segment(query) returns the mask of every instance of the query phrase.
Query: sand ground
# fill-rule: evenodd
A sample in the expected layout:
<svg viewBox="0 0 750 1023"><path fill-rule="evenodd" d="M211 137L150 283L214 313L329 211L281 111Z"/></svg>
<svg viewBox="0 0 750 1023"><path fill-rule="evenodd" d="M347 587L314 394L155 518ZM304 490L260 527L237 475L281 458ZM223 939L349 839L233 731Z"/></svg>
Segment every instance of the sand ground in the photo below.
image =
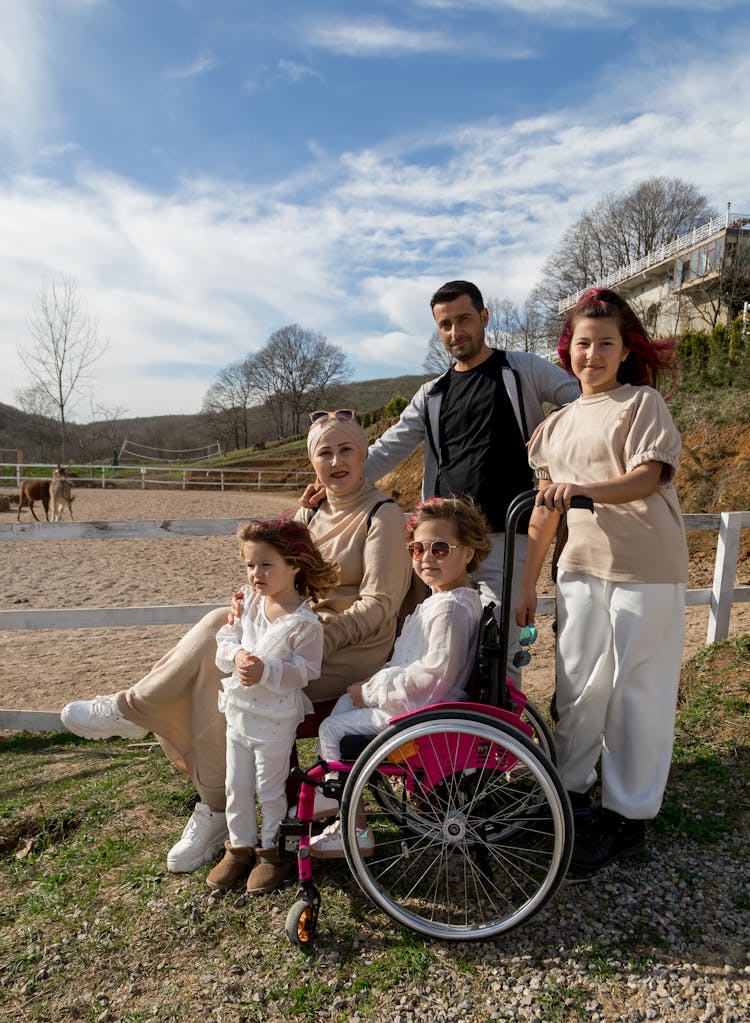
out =
<svg viewBox="0 0 750 1023"><path fill-rule="evenodd" d="M227 536L132 540L26 541L3 543L3 570L0 582L0 609L141 606L164 604L221 603L244 580L235 538ZM0 631L0 707L8 709L57 710L69 700L118 691L137 681L185 630L185 625L136 628L21 631ZM102 521L248 517L275 514L298 506L295 493L217 492L169 490L127 491L76 489L74 508L76 520ZM531 665L524 671L525 689L542 705L550 697L554 683L554 653L550 618L543 618ZM708 608L687 608L686 658L693 655L705 644ZM736 604L732 612L731 635L750 632L750 604ZM711 575L691 579L691 587L711 586ZM16 510L0 514L0 522L15 521ZM22 522L31 517L23 511Z"/></svg>

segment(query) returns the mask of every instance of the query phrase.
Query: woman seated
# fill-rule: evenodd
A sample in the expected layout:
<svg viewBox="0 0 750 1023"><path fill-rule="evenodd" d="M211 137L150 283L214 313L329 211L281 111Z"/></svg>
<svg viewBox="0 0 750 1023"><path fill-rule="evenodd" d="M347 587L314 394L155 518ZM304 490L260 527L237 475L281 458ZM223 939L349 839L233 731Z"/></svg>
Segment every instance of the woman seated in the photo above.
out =
<svg viewBox="0 0 750 1023"><path fill-rule="evenodd" d="M301 508L295 517L306 523L324 558L339 565L339 585L311 605L322 621L324 632L323 664L320 677L310 682L306 692L313 703L340 697L352 680L371 676L386 662L394 642L398 612L410 582L410 563L405 544L403 512L363 477L369 439L350 410L315 414L307 439L308 454L319 481L326 489L326 498L316 509ZM152 731L175 766L190 776L200 798L180 840L168 851L167 866L173 872L191 872L214 857L222 848L226 837L225 797L226 722L217 705L222 676L216 665L216 632L228 620L225 608L209 612L131 688L106 696L70 703L61 712L63 724L73 733L92 740L116 736L139 738ZM236 665L240 678L245 667Z"/></svg>

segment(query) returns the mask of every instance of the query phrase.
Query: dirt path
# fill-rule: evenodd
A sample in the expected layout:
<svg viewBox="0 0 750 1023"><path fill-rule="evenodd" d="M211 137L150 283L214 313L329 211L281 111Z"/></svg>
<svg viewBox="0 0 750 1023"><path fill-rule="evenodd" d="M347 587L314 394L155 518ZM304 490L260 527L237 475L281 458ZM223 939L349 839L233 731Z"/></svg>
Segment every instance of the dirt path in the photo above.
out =
<svg viewBox="0 0 750 1023"><path fill-rule="evenodd" d="M8 542L3 545L3 571L0 583L0 609L124 606L223 602L242 579L235 538L228 537L92 541ZM184 626L90 629L0 633L0 706L10 709L57 710L68 700L117 691L137 680L185 630ZM76 489L74 508L75 519L93 521L246 517L275 514L296 507L296 495L178 491L110 491ZM554 678L554 653L550 619L544 618L532 663L524 673L526 690L541 704L551 695ZM689 608L685 658L693 655L705 644L708 608ZM696 559L690 587L711 585L712 560L709 552ZM750 632L750 605L738 604L733 609L731 634ZM14 521L16 511L0 513L0 521Z"/></svg>

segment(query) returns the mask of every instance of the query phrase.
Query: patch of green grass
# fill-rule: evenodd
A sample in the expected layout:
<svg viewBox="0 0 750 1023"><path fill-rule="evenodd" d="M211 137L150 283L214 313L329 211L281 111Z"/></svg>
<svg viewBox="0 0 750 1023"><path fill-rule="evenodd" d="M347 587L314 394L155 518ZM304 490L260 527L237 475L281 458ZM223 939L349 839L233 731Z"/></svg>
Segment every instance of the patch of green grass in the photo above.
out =
<svg viewBox="0 0 750 1023"><path fill-rule="evenodd" d="M582 1023L587 1020L589 1015L585 1007L590 997L590 992L580 987L569 988L555 981L551 981L544 986L537 996L536 1000L542 1009L544 1023L571 1023L576 1020Z"/></svg>
<svg viewBox="0 0 750 1023"><path fill-rule="evenodd" d="M293 883L265 897L247 900L237 891L215 900L204 886L209 864L190 875L169 875L164 858L196 801L196 794L157 748L133 747L124 741L88 743L73 736L21 735L0 740L0 997L6 1018L13 1023L41 1023L96 1020L110 1003L112 1019L133 1021L214 1018L218 1006L231 1023L326 1018L341 1023L355 1016L372 1023L397 1015L401 997L429 987L433 997L447 998L458 979L480 1007L490 975L506 969L509 948L525 944L541 976L553 958L567 955L590 965L591 983L615 985L616 961L644 975L665 951L659 927L633 922L617 951L595 943L581 951L579 930L561 914L554 948L534 944L533 929L520 929L510 943L500 940L488 968L486 942L450 945L425 939L394 924L372 908L342 861L314 865L322 900L319 933L314 947L303 952L287 945L283 923L297 891ZM654 842L709 844L741 824L750 772L746 731L739 742L727 723L745 720L739 668L746 667L746 646L731 644L710 649L689 665L678 727L678 752L663 811L652 826ZM549 981L534 995L538 1013L545 1023L579 1023L591 993L582 987L568 991ZM592 924L606 914L606 893L592 886L589 899ZM315 741L303 743L299 759L304 768L315 761ZM737 909L749 910L747 893L737 892Z"/></svg>

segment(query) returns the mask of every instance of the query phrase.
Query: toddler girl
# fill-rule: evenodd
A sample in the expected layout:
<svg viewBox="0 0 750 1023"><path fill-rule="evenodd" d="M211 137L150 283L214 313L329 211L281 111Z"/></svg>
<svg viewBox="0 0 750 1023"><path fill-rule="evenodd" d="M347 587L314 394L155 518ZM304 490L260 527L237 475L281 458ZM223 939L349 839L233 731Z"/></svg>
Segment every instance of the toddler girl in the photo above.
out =
<svg viewBox="0 0 750 1023"><path fill-rule="evenodd" d="M539 479L539 490L529 528L529 548L515 620L521 627L535 620L537 578L561 513L567 512L568 539L560 558L557 579L557 743L560 773L575 807L589 806L589 791L597 777L597 763L601 757L602 808L574 840L572 872L585 875L644 846L646 821L659 813L671 761L676 701L683 649L687 549L682 515L673 483L682 442L657 387L665 373L674 378L672 341L652 343L635 313L619 295L607 289L590 289L566 317L558 348L562 363L580 382L582 396L541 423L529 443L529 460ZM596 511L569 509L574 494L592 498Z"/></svg>
<svg viewBox="0 0 750 1023"><path fill-rule="evenodd" d="M482 514L470 501L452 498L432 498L417 505L406 525L407 546L413 561L414 571L433 592L406 620L388 663L367 681L352 683L320 727L320 752L324 761L340 760L339 740L346 734L374 734L384 729L392 717L434 703L465 699L464 687L474 662L477 632L482 610L479 595L468 578L490 551L487 525ZM338 820L311 839L311 854L320 858L338 858L344 855L340 826ZM372 836L364 830L358 837L360 849L366 854L373 846Z"/></svg>
<svg viewBox="0 0 750 1023"><path fill-rule="evenodd" d="M323 559L304 524L285 519L251 522L239 531L241 554L246 565L248 584L242 588L242 616L218 630L216 662L221 671L234 672L222 681L219 706L227 718L226 815L229 838L225 844L225 856L206 878L210 888L229 889L250 870L246 890L256 893L270 891L279 886L294 865L292 861L281 862L273 845L277 828L287 809L285 782L289 772L290 751L299 722L313 707L303 691L309 680L319 677L323 650L323 630L320 621L305 601L307 597L318 598L337 584L338 568ZM255 848L258 837L255 803L256 793L262 809L261 847ZM249 668L252 681L243 685L234 669L244 664Z"/></svg>

